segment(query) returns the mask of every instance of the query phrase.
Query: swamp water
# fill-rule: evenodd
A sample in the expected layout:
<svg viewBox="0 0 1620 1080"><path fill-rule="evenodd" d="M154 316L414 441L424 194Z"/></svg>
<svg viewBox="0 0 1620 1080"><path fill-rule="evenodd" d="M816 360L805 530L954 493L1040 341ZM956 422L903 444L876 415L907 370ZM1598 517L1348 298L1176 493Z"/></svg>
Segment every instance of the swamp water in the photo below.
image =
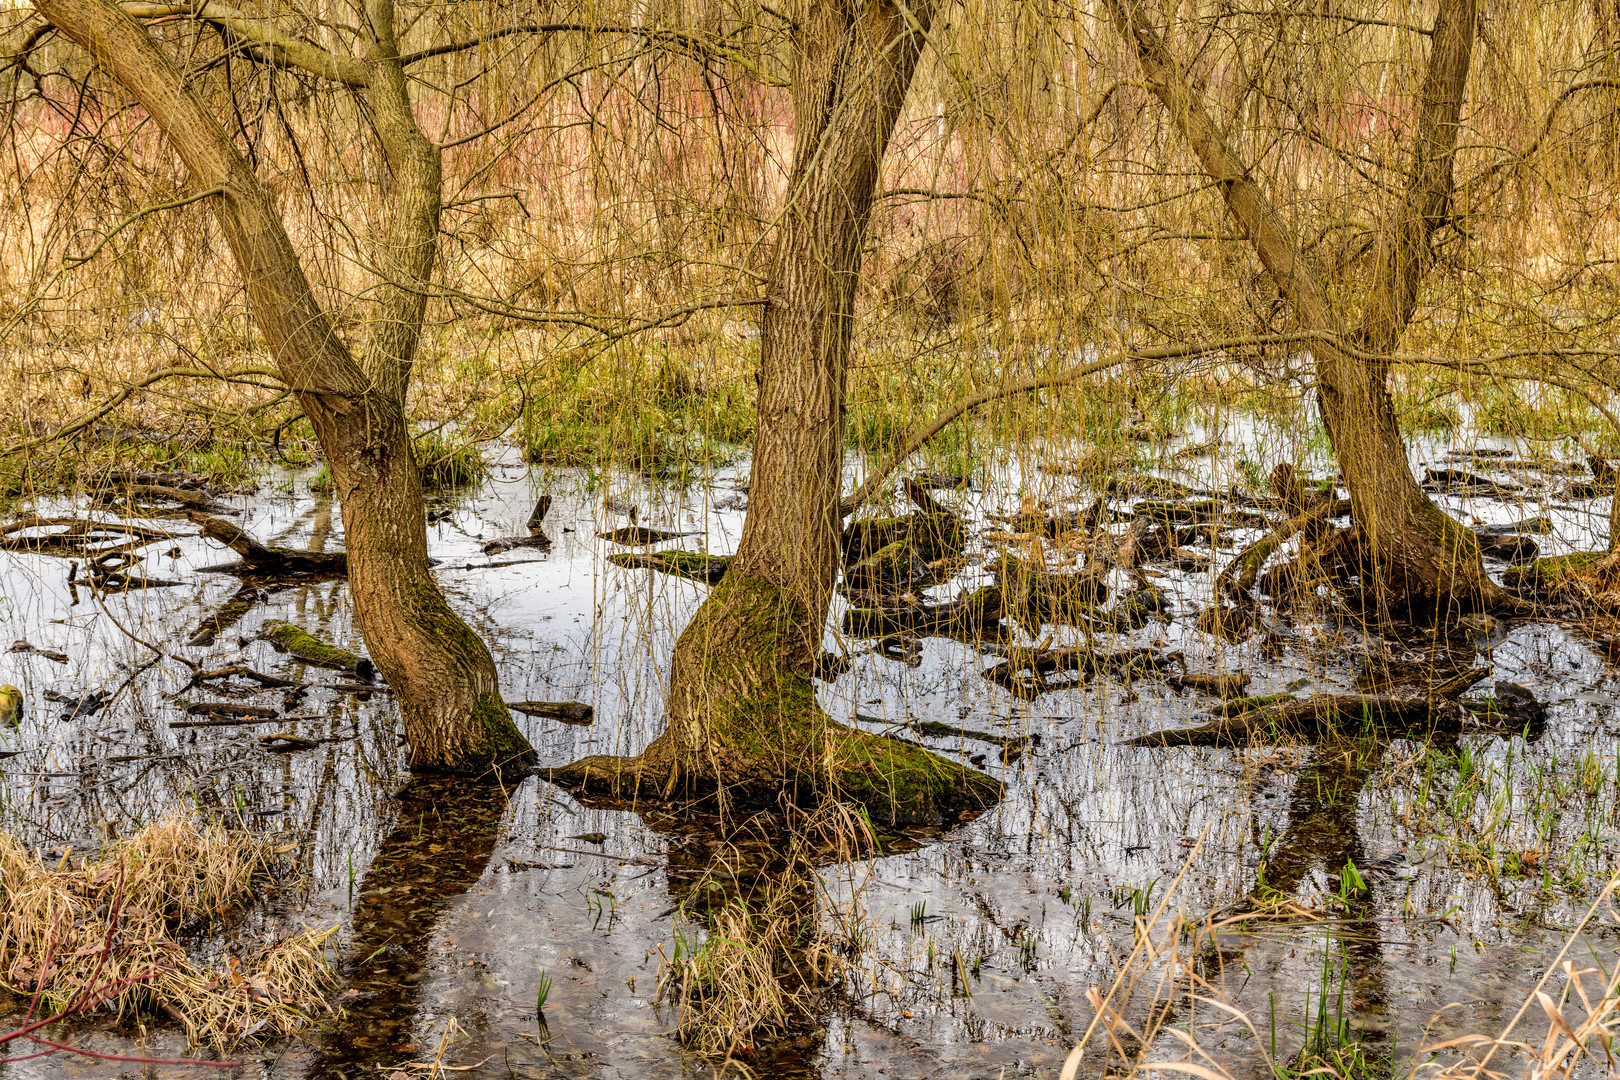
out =
<svg viewBox="0 0 1620 1080"><path fill-rule="evenodd" d="M1201 964L1286 1056L1307 1037L1301 1022L1324 1002L1377 1056L1455 1034L1499 1032L1617 868L1616 675L1599 642L1548 622L1525 622L1447 636L1413 630L1379 641L1332 621L1276 622L1244 643L1225 643L1194 628L1220 566L1263 530L1237 527L1220 535L1210 569L1147 569L1171 596L1170 622L1151 622L1117 641L1181 651L1188 672L1251 674L1247 694L1352 692L1370 654L1392 664L1488 664L1491 678L1522 683L1550 708L1546 729L1523 736L1467 735L1430 746L1398 740L1336 747L1135 748L1124 739L1202 722L1218 699L1143 674L1128 683L1102 676L1023 702L980 675L997 659L964 642L928 637L896 658L829 631L828 646L853 662L820 696L833 717L881 731L912 719L1039 741L1019 756L987 741L906 734L1006 781L1006 799L972 822L887 836L890 854L822 870L827 893L851 901L842 918L850 966L814 1021L746 1059L762 1077L1052 1077L1093 1016L1086 989L1110 984L1133 943L1135 918L1163 901L1194 919L1244 903L1262 873L1274 896L1265 916L1226 929ZM706 1077L714 1069L668 1036L678 1016L656 1000L661 960L703 932L681 918L698 868L712 860L715 826L581 802L535 776L509 792L472 796L407 776L390 697L331 687L347 677L299 664L256 636L265 620L283 619L358 650L342 580L262 583L238 622L217 627L211 645L184 646L242 584L207 568L231 557L182 519L134 519L178 536L140 549L142 572L178 585L105 595L69 583L66 558L0 551L0 642L27 641L34 650L0 653L0 680L23 688L25 720L5 736L0 824L50 859L93 848L187 804L216 810L287 845L303 885L238 913L190 944L215 965L300 926L339 926L332 953L345 967L340 1013L296 1039L240 1048L234 1058L265 1077L425 1076L434 1060L468 1077ZM492 645L508 700L582 701L595 707L589 727L519 718L543 764L638 750L661 730L663 683L674 638L707 589L689 580L613 566L598 531L627 523L603 498L638 506L640 524L696 534L663 546L728 553L741 530L744 471L725 469L682 489L619 475L605 488L586 472L532 470L505 461L477 491L430 503L429 547L448 597ZM1451 513L1492 523L1548 515L1543 555L1602 546L1608 500L1566 498L1568 470L1489 458L1452 459L1436 446L1414 451L1414 463L1458 467L1523 486L1511 497L1437 496ZM191 674L133 639L152 641L213 669L233 662L318 685L270 725L171 728L187 718L169 697ZM317 551L341 547L341 526L331 500L308 493L304 476L276 475L231 505L231 520L262 541ZM934 493L968 519L968 567L933 598L986 581L986 513L1016 513L1023 484L1058 509L1082 509L1094 495L1080 479L1042 472L1031 459L977 490ZM196 1057L173 1028L151 1021L75 1025L70 1041L106 1053ZM1211 1055L1258 1075L1256 1043L1236 1022L1178 1012ZM5 1077L194 1073L61 1055L0 1066ZM550 550L483 554L485 541L519 534L539 493L551 494ZM1574 958L1585 966L1615 963L1613 921L1595 919ZM277 753L258 742L270 730L319 740L313 748ZM39 505L37 513L109 518L80 504ZM1191 459L1176 476L1212 485L1207 460ZM536 988L552 979L543 1026L535 1018ZM1055 642L1082 642L1079 630L1047 628ZM94 692L107 700L93 711L71 704ZM281 690L244 699L278 706Z"/></svg>

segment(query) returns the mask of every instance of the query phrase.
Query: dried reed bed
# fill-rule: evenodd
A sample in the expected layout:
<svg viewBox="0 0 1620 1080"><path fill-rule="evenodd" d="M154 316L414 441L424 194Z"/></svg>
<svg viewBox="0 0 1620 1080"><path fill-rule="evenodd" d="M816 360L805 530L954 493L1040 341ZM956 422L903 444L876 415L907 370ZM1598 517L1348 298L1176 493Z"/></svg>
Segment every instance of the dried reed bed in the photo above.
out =
<svg viewBox="0 0 1620 1080"><path fill-rule="evenodd" d="M0 833L0 893L6 904L0 919L0 985L14 995L39 998L36 1016L109 1008L121 1015L157 1009L182 1025L193 1042L223 1050L248 1034L283 1035L301 1028L326 1009L324 1000L337 978L322 949L333 930L301 930L250 954L227 957L224 970L209 970L195 963L175 935L182 928L225 912L253 896L275 865L275 851L266 840L179 812L143 828L99 858L66 856L54 866L46 865L10 835Z"/></svg>
<svg viewBox="0 0 1620 1080"><path fill-rule="evenodd" d="M1313 913L1291 906L1193 918L1173 908L1191 857L1152 913L1136 916L1133 949L1119 960L1113 983L1087 991L1094 1018L1066 1060L1059 1080L1075 1080L1080 1075L1125 1078L1196 1077L1203 1080L1316 1076L1336 1080L1381 1076L1409 1080L1548 1080L1576 1075L1584 1062L1593 1075L1615 1075L1620 1069L1614 1043L1620 1032L1620 963L1583 967L1568 958L1582 950L1597 960L1586 935L1600 915L1620 925L1613 899L1620 877L1610 879L1513 1016L1496 1036L1476 1033L1424 1042L1416 1051L1396 1059L1391 1048L1371 1048L1340 1012L1332 1014L1325 980L1316 1017L1305 1017L1303 1045L1279 1052L1276 1034L1233 1002L1209 956L1218 955L1218 934L1256 920L1310 918Z"/></svg>

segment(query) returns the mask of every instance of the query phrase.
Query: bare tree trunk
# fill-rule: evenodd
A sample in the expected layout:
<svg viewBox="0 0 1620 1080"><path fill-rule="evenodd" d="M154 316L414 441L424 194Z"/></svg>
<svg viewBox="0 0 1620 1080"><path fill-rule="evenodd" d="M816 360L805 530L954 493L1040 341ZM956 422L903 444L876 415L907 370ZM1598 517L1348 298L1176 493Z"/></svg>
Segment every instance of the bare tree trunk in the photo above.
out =
<svg viewBox="0 0 1620 1080"><path fill-rule="evenodd" d="M738 549L721 581L683 632L673 656L668 730L637 760L594 758L575 764L567 775L591 784L641 780L663 796L707 793L754 802L786 796L802 802L826 796L853 799L884 820L929 820L948 810L987 805L1000 795L1000 783L906 743L874 736L836 724L820 709L809 677L819 651L838 568L842 519L839 504L845 430L846 371L861 256L881 162L922 50L933 4L848 6L831 0L807 0L798 11L793 96L796 127L794 163L767 293L749 508Z"/></svg>
<svg viewBox="0 0 1620 1080"><path fill-rule="evenodd" d="M1498 606L1507 597L1484 573L1476 537L1428 500L1413 476L1386 381L1386 363L1360 358L1323 343L1314 347L1323 417L1350 494L1362 548L1382 599L1398 608L1417 611ZM1423 89L1412 173L1379 238L1376 275L1361 323L1352 339L1361 351L1387 355L1394 350L1411 317L1421 283L1433 260L1431 236L1445 219L1452 192L1452 168L1458 122L1476 28L1475 0L1441 0ZM1230 213L1306 329L1340 334L1348 322L1333 306L1295 236L1224 139L1162 39L1145 18L1137 0L1107 0L1117 29L1136 54L1148 81L1208 175L1219 184Z"/></svg>
<svg viewBox="0 0 1620 1080"><path fill-rule="evenodd" d="M400 700L413 770L480 775L528 764L532 751L501 701L493 658L479 637L449 609L429 570L419 474L404 413L404 397L424 313L426 281L436 256L440 190L439 150L416 127L394 38L392 0L370 0L366 10L373 45L364 67L372 112L394 182L392 226L380 262L387 272L363 364L351 355L320 308L273 204L259 180L159 46L133 18L105 0L38 0L38 12L92 54L142 105L173 144L198 187L224 189L214 206L245 285L251 310L282 375L315 428L331 468L344 518L351 598L371 656Z"/></svg>

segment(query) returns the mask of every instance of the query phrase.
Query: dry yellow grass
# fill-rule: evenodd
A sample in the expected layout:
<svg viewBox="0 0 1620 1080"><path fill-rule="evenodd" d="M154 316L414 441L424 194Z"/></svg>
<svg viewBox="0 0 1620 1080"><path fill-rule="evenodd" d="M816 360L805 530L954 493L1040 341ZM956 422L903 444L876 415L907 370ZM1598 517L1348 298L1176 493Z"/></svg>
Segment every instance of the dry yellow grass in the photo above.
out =
<svg viewBox="0 0 1620 1080"><path fill-rule="evenodd" d="M183 1025L191 1041L223 1050L249 1034L279 1035L298 1030L326 1008L323 1000L337 979L322 950L333 930L302 930L251 954L228 956L223 970L209 970L194 962L174 935L178 927L223 912L249 898L271 868L275 853L266 841L186 814L175 814L143 828L100 858L75 860L71 854L48 866L11 836L0 833L0 894L6 901L0 920L0 985L17 995L40 998L35 1015L104 1008L120 1013L156 1009Z"/></svg>

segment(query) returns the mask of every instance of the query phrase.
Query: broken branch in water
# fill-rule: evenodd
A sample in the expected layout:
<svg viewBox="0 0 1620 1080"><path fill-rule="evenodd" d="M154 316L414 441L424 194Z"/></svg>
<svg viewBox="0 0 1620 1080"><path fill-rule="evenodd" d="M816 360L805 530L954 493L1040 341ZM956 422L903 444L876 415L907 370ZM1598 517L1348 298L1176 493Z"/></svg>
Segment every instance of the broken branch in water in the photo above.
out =
<svg viewBox="0 0 1620 1080"><path fill-rule="evenodd" d="M519 701L506 703L508 708L529 715L555 719L567 724L580 725L590 724L594 717L594 710L590 705L574 702Z"/></svg>
<svg viewBox="0 0 1620 1080"><path fill-rule="evenodd" d="M201 528L201 534L228 546L241 557L243 567L255 573L269 574L292 573L342 575L347 573L347 559L345 553L310 552L268 547L254 540L242 530L233 524L197 511L188 511L187 517Z"/></svg>

